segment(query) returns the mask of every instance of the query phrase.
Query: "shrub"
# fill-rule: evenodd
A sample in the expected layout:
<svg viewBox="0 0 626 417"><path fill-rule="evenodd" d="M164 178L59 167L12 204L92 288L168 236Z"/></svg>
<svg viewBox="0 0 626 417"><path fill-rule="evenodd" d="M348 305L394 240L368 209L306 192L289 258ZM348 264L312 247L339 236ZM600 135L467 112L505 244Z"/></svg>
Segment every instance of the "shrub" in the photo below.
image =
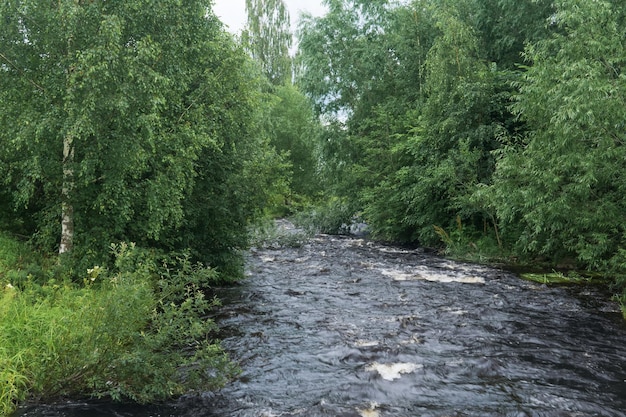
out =
<svg viewBox="0 0 626 417"><path fill-rule="evenodd" d="M347 232L356 211L355 206L340 198L334 197L309 211L298 214L295 219L296 224L311 233L343 234Z"/></svg>
<svg viewBox="0 0 626 417"><path fill-rule="evenodd" d="M472 224L464 225L459 215L455 220L455 226L448 231L442 227L435 225L434 230L444 247L444 254L453 258L482 263L498 261L505 259L508 255L508 251L503 246L501 238L497 227L485 221L483 230L477 230Z"/></svg>
<svg viewBox="0 0 626 417"><path fill-rule="evenodd" d="M288 222L281 220L268 220L255 225L250 232L250 240L251 246L259 248L266 248L279 249L285 247L289 247L293 248L300 247L306 243L313 234L311 230L307 230L290 227Z"/></svg>
<svg viewBox="0 0 626 417"><path fill-rule="evenodd" d="M43 286L28 281L21 290L5 281L0 288L0 414L8 414L17 403L26 399L47 400L63 396L80 396L109 397L115 400L128 399L143 403L161 400L196 390L209 390L221 386L237 371L217 343L210 339L216 324L205 318L206 311L218 305L218 300L205 298L199 286L216 275L214 271L199 265L193 265L184 256L158 266L154 259L130 245L114 246L117 261L114 273L98 266L89 270L82 285L51 280Z"/></svg>

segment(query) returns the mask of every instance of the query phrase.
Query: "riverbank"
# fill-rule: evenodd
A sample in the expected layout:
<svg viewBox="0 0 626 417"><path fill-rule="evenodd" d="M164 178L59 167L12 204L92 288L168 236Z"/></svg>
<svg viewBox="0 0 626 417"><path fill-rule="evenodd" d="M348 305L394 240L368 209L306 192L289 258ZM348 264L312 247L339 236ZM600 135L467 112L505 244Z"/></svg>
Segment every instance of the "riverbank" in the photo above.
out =
<svg viewBox="0 0 626 417"><path fill-rule="evenodd" d="M22 410L19 417L82 417L89 413L101 415L194 417L270 415L296 416L405 417L409 415L440 417L454 415L499 417L556 415L560 413L621 417L626 393L623 347L626 342L626 329L615 304L591 289L545 285L526 281L502 269L444 259L417 248L404 248L351 237L319 235L304 240L295 238L296 231L288 224L279 225L286 231L284 238L272 233L271 239L260 239L246 256L246 279L237 285L214 288L224 304L212 314L224 348L241 369L239 377L219 391L183 397L179 401L146 407L126 406L99 402L36 407Z"/></svg>
<svg viewBox="0 0 626 417"><path fill-rule="evenodd" d="M0 416L10 415L22 402L53 402L62 398L105 398L145 403L166 400L193 391L206 391L222 386L236 374L236 368L214 341L215 324L204 316L219 303L204 297L198 285L215 275L215 271L195 266L183 259L160 268L133 245L119 245L113 248L117 259L114 271L97 266L85 271L83 282L73 282L65 278L62 269L40 257L24 244L6 235L0 235Z"/></svg>

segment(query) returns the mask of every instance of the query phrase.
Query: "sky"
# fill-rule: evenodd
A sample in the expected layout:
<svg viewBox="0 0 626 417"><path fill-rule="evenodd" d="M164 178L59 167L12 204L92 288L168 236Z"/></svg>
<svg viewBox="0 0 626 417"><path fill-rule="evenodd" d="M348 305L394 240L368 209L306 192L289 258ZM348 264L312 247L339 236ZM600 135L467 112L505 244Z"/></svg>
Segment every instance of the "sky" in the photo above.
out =
<svg viewBox="0 0 626 417"><path fill-rule="evenodd" d="M245 5L245 0L214 0L214 12L228 27L229 31L236 34L240 32L244 25L246 20ZM283 0L289 10L292 27L294 34L299 17L302 12L307 12L314 16L321 16L326 12L326 8L321 4L321 0Z"/></svg>

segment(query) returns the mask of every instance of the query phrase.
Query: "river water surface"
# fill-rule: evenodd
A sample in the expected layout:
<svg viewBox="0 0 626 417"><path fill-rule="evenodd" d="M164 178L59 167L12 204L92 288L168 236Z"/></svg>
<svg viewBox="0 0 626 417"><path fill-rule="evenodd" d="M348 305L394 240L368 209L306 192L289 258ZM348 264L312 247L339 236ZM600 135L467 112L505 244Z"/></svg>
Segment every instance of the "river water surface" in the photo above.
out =
<svg viewBox="0 0 626 417"><path fill-rule="evenodd" d="M550 287L521 280L511 273L481 266L453 262L414 250L385 246L364 240L320 235L298 248L254 249L248 253L247 268L248 280L235 287L219 289L224 305L215 318L222 330L223 345L243 369L239 378L220 392L184 399L166 406L128 407L97 403L28 408L20 411L22 417L187 416L238 416L242 417L299 416L391 417L534 416L626 416L626 327L615 305L591 288Z"/></svg>

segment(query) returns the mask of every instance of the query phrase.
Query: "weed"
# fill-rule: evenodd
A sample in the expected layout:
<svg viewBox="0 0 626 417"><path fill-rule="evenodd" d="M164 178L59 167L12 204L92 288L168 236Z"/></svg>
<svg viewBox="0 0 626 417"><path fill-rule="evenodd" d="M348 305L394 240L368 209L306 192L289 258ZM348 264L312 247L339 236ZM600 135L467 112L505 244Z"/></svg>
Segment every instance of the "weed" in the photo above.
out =
<svg viewBox="0 0 626 417"><path fill-rule="evenodd" d="M206 299L201 286L217 275L215 271L198 264L193 265L185 256L160 264L154 258L131 245L121 244L114 248L117 261L115 270L111 271L96 266L85 272L82 284L54 278L42 285L28 278L18 287L2 278L0 289L0 415L8 415L18 403L28 398L42 400L66 396L89 396L149 402L165 399L191 391L205 391L221 386L238 371L213 339L215 324L206 318L207 311L219 304L216 299Z"/></svg>

